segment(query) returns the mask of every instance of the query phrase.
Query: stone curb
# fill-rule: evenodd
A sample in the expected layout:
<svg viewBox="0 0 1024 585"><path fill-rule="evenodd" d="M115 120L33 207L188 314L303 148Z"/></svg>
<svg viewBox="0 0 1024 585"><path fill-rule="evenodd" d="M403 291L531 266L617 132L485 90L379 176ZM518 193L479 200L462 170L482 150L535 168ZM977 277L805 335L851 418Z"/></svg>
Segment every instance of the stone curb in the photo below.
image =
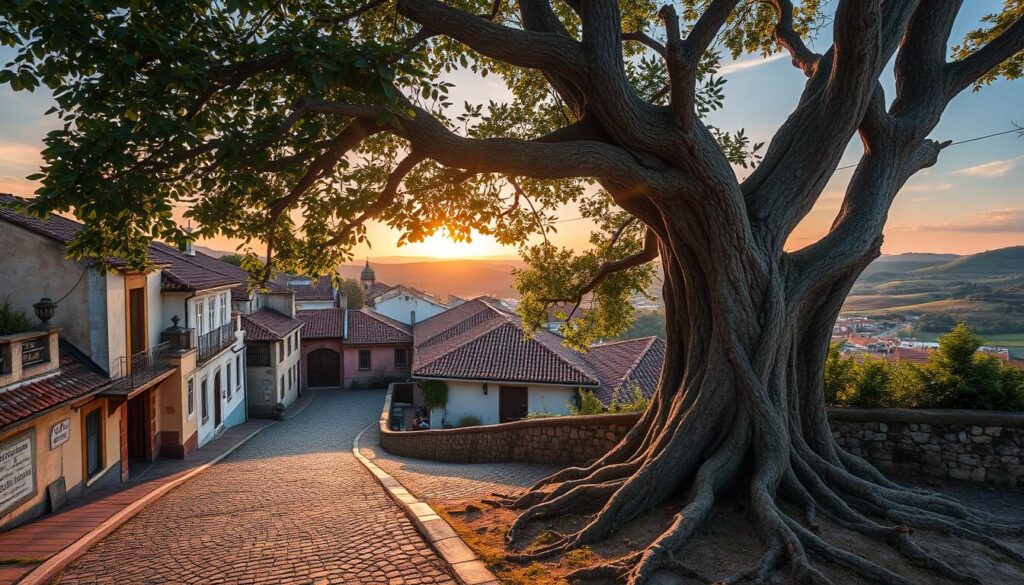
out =
<svg viewBox="0 0 1024 585"><path fill-rule="evenodd" d="M106 520L76 541L49 558L24 576L21 580L17 581L17 585L43 585L84 554L93 546L168 492L194 477L225 458L262 431L273 426L276 421L254 431L212 460L188 472L184 475L155 489L127 506Z"/></svg>
<svg viewBox="0 0 1024 585"><path fill-rule="evenodd" d="M463 585L500 585L497 578L458 535L447 522L443 519L426 503L416 498L398 481L360 453L359 442L364 433L375 423L370 423L354 438L352 450L354 455L377 480L385 490L398 504L413 523L424 538L450 568L457 581Z"/></svg>

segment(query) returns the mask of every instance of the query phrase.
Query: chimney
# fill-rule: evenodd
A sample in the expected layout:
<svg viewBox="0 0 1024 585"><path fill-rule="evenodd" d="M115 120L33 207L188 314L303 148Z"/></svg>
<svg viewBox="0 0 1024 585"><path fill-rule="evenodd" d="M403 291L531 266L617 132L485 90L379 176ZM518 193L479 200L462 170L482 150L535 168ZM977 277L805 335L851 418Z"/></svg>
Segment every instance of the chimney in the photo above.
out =
<svg viewBox="0 0 1024 585"><path fill-rule="evenodd" d="M184 253L189 256L194 256L195 252L192 238L189 238L186 243ZM185 228L185 232L191 236L193 230L190 224Z"/></svg>
<svg viewBox="0 0 1024 585"><path fill-rule="evenodd" d="M343 318L342 340L347 340L348 322L348 312L347 308L342 312Z"/></svg>

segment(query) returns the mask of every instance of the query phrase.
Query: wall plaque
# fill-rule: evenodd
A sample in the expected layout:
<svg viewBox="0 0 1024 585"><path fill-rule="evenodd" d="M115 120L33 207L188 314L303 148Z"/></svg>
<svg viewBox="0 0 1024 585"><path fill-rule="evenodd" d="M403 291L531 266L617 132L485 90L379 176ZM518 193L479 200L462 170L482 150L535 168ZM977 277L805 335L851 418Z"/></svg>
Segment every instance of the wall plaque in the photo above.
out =
<svg viewBox="0 0 1024 585"><path fill-rule="evenodd" d="M51 451L66 442L70 439L70 433L71 425L70 418L66 418L52 425L50 432L50 438L49 442Z"/></svg>
<svg viewBox="0 0 1024 585"><path fill-rule="evenodd" d="M22 342L22 366L26 367L48 362L49 360L49 336L32 339Z"/></svg>
<svg viewBox="0 0 1024 585"><path fill-rule="evenodd" d="M36 494L34 428L18 434L0 443L0 515L4 515L31 498Z"/></svg>

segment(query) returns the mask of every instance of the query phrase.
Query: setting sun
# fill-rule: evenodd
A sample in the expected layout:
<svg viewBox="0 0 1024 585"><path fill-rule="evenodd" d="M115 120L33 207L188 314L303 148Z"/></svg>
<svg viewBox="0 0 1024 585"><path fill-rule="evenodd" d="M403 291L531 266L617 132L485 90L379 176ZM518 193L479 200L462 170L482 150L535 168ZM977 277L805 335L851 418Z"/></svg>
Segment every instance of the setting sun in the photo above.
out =
<svg viewBox="0 0 1024 585"><path fill-rule="evenodd" d="M447 234L439 232L427 238L423 242L410 243L398 248L401 255L424 256L449 259L462 258L473 258L516 255L516 248L500 245L493 236L485 235L474 232L471 242L454 242Z"/></svg>

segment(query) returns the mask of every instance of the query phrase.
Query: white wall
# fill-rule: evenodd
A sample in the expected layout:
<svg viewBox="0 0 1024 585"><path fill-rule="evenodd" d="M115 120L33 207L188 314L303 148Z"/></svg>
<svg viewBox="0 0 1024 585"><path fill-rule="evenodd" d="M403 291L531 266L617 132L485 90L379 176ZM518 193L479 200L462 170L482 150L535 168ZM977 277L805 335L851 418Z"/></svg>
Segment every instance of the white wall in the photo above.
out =
<svg viewBox="0 0 1024 585"><path fill-rule="evenodd" d="M106 294L107 346L110 372L116 371L120 358L128 355L126 324L126 305L124 277L119 273L113 271L107 273L105 289Z"/></svg>
<svg viewBox="0 0 1024 585"><path fill-rule="evenodd" d="M185 378L193 377L195 381L197 426L198 430L198 443L200 447L213 438L216 431L215 424L215 400L220 402L222 425L229 426L244 419L243 411L236 413L236 409L245 408L246 382L244 347L240 334L233 346L200 366L192 374L186 374ZM207 382L207 391L210 402L207 420L203 422L201 403L202 382L205 378ZM227 367L230 362L232 370L232 384L230 396L227 391ZM221 380L221 395L214 395L215 378L219 372ZM237 356L242 371L238 372L235 365Z"/></svg>
<svg viewBox="0 0 1024 585"><path fill-rule="evenodd" d="M453 426L457 425L460 417L470 415L477 416L483 424L498 424L499 418L500 382L488 382L488 391L485 396L482 387L483 382L476 382L447 380L448 390L448 402L445 409L434 409L431 413L431 428L442 428L442 417ZM560 415L570 415L569 407L575 395L575 387L530 384L526 385L528 389L528 413L546 413ZM515 383L506 385L524 386Z"/></svg>
<svg viewBox="0 0 1024 585"><path fill-rule="evenodd" d="M305 301L297 301L295 303L296 310L304 310L327 309L337 307L334 301L325 300Z"/></svg>
<svg viewBox="0 0 1024 585"><path fill-rule="evenodd" d="M378 301L371 307L374 311L405 324L412 324L411 315L414 310L416 322L421 322L426 319L447 310L447 307L426 300L413 295L402 293L392 297Z"/></svg>

